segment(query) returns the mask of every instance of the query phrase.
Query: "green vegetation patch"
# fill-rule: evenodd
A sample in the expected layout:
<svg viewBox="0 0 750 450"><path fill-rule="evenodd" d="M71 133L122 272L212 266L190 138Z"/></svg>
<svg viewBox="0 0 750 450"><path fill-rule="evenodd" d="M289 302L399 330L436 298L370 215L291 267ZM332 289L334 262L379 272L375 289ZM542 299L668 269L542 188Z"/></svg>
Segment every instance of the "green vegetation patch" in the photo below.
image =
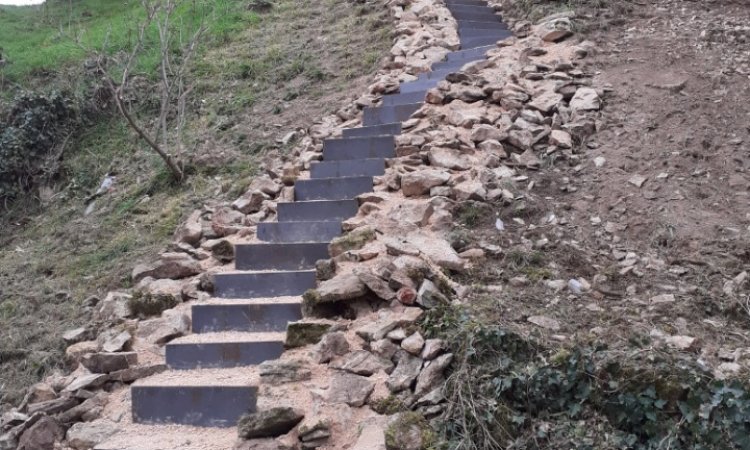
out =
<svg viewBox="0 0 750 450"><path fill-rule="evenodd" d="M606 345L589 345L563 349L544 348L519 334L495 325L482 324L458 307L447 307L430 313L422 325L429 336L448 339L456 356L446 389L450 404L442 423L441 432L446 448L455 449L674 449L694 450L750 448L750 392L745 382L716 380L690 357L634 351L630 354L608 351Z"/></svg>

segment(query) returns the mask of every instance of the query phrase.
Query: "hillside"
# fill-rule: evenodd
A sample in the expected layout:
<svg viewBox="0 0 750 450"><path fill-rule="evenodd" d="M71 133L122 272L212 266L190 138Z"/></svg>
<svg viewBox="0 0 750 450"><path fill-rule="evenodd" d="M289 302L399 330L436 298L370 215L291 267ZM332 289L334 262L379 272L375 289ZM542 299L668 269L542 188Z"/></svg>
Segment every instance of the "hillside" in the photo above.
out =
<svg viewBox="0 0 750 450"><path fill-rule="evenodd" d="M71 16L62 3L35 10L13 10L16 20L29 22L3 38L36 43L60 58L15 57L22 44L11 45L4 81L5 136L16 137L18 111L56 115L57 135L40 126L38 142L54 141L43 171L18 179L31 189L7 201L0 244L0 298L2 385L1 450L152 450L157 447L184 450L502 450L525 449L750 450L750 127L750 55L750 5L743 1L474 0L252 1L245 3L184 4L177 12L186 35L204 18L210 29L189 74L196 86L185 129L185 179L178 183L97 92L102 60L115 62L134 35L113 33L112 52L96 60L63 42L65 26L32 27L33 17L70 16L68 29L87 27L95 37L136 20L139 10L84 9ZM152 127L159 93L154 35L137 64L132 104L137 117ZM50 101L20 96L20 85ZM115 186L95 195L103 179ZM0 195L12 188L0 175Z"/></svg>
<svg viewBox="0 0 750 450"><path fill-rule="evenodd" d="M13 202L6 201L0 220L0 323L3 329L0 350L2 401L15 401L30 382L62 365L63 331L86 323L81 309L92 295L102 297L108 290L130 286L129 275L136 261L149 257L166 245L180 220L201 204L235 198L261 169L264 157L285 155L289 147L279 143L288 134L311 125L322 113L332 112L368 80L390 40L387 12L369 3L353 4L343 0L309 1L276 1L268 8L250 9L253 3L226 1L193 3L201 6L185 13L196 20L206 13L209 30L191 73L196 89L189 107L188 124L192 173L182 185L171 185L162 163L140 142L113 110L94 111L70 134L56 170L47 183ZM91 46L99 46L108 33L111 51L128 46L128 36L143 10L138 2L94 1L69 2L53 0L43 6L26 8L0 7L0 41L7 64L0 72L1 110L7 110L20 92L69 91L79 105L87 105L98 81L86 73L86 55L66 34L81 33ZM108 172L117 174L113 191L97 200L93 213L86 215L87 199L96 192ZM145 92L137 98L136 106L144 118L156 117L148 95L157 88L145 80ZM147 79L156 77L154 54L145 53L137 69Z"/></svg>

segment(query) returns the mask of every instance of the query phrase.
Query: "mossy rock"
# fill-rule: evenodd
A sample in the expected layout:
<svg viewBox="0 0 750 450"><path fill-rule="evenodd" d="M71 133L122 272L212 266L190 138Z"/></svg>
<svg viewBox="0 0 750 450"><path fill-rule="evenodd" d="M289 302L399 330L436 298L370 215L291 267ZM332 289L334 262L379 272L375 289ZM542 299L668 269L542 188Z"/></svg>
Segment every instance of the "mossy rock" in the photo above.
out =
<svg viewBox="0 0 750 450"><path fill-rule="evenodd" d="M433 445L436 439L434 430L430 426L427 421L420 413L414 412L406 412L397 416L388 427L385 432L385 441L387 450L427 450Z"/></svg>
<svg viewBox="0 0 750 450"><path fill-rule="evenodd" d="M168 294L156 294L141 292L136 292L128 301L128 306L133 315L140 317L147 317L159 315L164 311L173 308L179 304L179 300L174 295Z"/></svg>
<svg viewBox="0 0 750 450"><path fill-rule="evenodd" d="M372 228L366 227L362 227L356 229L345 235L334 239L329 245L329 253L335 257L347 251L357 250L362 248L369 242L376 238L375 232Z"/></svg>
<svg viewBox="0 0 750 450"><path fill-rule="evenodd" d="M288 324L287 329L285 345L288 348L295 348L318 343L324 334L328 332L332 324L317 322L294 322Z"/></svg>
<svg viewBox="0 0 750 450"><path fill-rule="evenodd" d="M409 411L405 403L401 399L394 395L390 395L370 402L371 409L381 415L391 415L407 411Z"/></svg>

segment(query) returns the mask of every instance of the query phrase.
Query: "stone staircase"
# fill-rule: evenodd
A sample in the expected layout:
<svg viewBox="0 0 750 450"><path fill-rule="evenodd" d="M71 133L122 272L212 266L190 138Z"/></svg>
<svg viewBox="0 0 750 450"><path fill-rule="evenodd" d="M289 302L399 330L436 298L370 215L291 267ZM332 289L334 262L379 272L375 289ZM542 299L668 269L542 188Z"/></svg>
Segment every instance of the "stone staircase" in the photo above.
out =
<svg viewBox="0 0 750 450"><path fill-rule="evenodd" d="M301 294L316 286L315 261L329 257L327 246L331 239L341 234L341 222L357 213L357 195L373 191L373 177L384 174L387 159L395 156L394 136L401 132L401 123L422 106L427 91L435 86L448 74L473 61L484 59L486 52L511 34L490 7L483 0L446 0L447 6L457 20L462 50L449 53L444 61L434 65L431 72L420 74L416 81L403 83L398 94L384 96L381 106L364 108L362 127L344 130L342 139L326 139L323 148L323 160L312 165L309 179L296 181L294 202L278 204L278 222L259 224L256 237L263 243L237 245L235 271L215 275L215 299L192 306L193 334L171 342L166 347L166 362L171 370L135 383L131 389L133 422L143 424L175 424L208 427L233 427L242 414L255 411L258 392L258 379L254 365L278 358L284 350L284 333L288 323L302 319ZM114 447L105 445L100 448L130 450L129 446Z"/></svg>

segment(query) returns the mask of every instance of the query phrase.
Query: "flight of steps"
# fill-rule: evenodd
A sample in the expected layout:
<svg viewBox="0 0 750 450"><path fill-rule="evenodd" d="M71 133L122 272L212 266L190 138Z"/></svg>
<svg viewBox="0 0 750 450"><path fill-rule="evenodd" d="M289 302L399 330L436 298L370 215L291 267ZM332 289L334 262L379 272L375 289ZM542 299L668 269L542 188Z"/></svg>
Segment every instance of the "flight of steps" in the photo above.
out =
<svg viewBox="0 0 750 450"><path fill-rule="evenodd" d="M494 12L483 0L446 0L447 7L458 21L462 50L449 53L444 61L434 65L431 72L420 74L416 81L403 83L398 94L383 96L382 106L365 108L362 127L343 130L343 138L325 140L323 150L323 160L312 165L309 179L295 182L295 202L278 204L278 222L258 224L257 238L264 243L237 245L235 271L215 275L215 298L205 303L192 305L193 334L173 341L166 346L166 361L171 370L137 382L131 388L133 422L143 424L176 424L207 427L233 427L242 414L256 410L258 378L254 365L278 358L283 351L284 333L288 322L301 320L301 294L316 286L315 261L329 257L327 247L330 240L341 234L341 222L357 213L358 205L356 196L373 190L373 176L384 175L385 160L395 156L394 136L401 132L401 123L422 106L426 92L446 76L470 62L483 59L496 42L512 35ZM132 450L127 446L102 445L109 450ZM120 442L128 442L120 435Z"/></svg>

